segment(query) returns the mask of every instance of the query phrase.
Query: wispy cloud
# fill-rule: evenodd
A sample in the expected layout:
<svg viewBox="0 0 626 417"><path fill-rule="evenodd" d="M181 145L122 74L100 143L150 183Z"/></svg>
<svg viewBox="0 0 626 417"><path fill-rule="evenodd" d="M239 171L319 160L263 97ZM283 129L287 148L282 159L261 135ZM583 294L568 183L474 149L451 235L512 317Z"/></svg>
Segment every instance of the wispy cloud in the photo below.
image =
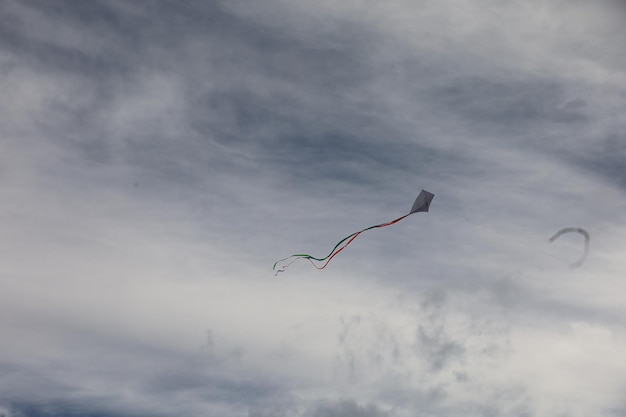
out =
<svg viewBox="0 0 626 417"><path fill-rule="evenodd" d="M3 263L0 269L0 414L11 416L133 415L363 417L425 415L614 416L623 414L625 326L623 315L626 162L624 8L619 1L500 4L492 1L388 2L190 2L158 1L149 6L119 1L5 1L0 7L0 189ZM270 272L273 261L298 251L325 254L340 237L406 213L420 188L436 193L430 212L415 214L395 227L371 231L321 273L302 262L277 278ZM549 244L547 238L565 226L582 226L591 233L591 253L583 268L568 268L582 248L574 235Z"/></svg>

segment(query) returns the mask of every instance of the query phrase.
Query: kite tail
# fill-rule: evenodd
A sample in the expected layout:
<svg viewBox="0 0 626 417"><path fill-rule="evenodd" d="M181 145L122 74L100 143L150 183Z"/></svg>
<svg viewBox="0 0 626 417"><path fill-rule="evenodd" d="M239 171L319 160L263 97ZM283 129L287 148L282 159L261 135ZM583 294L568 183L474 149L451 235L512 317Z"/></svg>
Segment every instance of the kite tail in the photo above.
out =
<svg viewBox="0 0 626 417"><path fill-rule="evenodd" d="M348 236L339 241L327 256L322 258L317 258L307 254L295 254L283 259L279 260L274 263L273 268L276 271L274 276L277 276L279 272L284 272L291 264L300 259L307 259L316 269L324 269L336 255L342 251L362 233L375 228L380 228L392 225L402 220L412 214L411 212L392 221L369 227ZM283 265L277 270L276 269L276 265L289 259L295 258ZM322 262L326 261L322 266L318 266L314 261Z"/></svg>
<svg viewBox="0 0 626 417"><path fill-rule="evenodd" d="M358 237L361 232L358 232L343 246L333 253L332 254L326 261L323 266L319 267L310 259L309 260L313 266L320 270L325 268L329 263L336 255L342 251L353 241Z"/></svg>

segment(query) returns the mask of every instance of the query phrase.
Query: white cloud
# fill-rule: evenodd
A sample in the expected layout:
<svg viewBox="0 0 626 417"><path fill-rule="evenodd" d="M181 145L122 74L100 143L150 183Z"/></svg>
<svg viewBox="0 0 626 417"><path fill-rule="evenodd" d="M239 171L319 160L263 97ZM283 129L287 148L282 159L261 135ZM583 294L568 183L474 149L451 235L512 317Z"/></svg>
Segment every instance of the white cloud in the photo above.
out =
<svg viewBox="0 0 626 417"><path fill-rule="evenodd" d="M274 416L518 415L610 415L623 406L623 312L624 186L620 117L624 109L620 48L603 42L618 20L607 6L479 2L319 2L272 2L263 7L238 4L122 10L122 4L62 8L54 12L34 2L27 8L10 2L12 15L36 24L27 35L17 24L0 35L3 46L1 168L0 309L1 358L2 415L34 415L46 408L64 416L73 408L115 414ZM294 252L325 253L344 235L403 214L421 187L436 193L430 213L414 215L392 228L368 231L321 273L302 261L274 278L271 263ZM566 226L582 226L591 233L591 254L582 269L567 267L581 252L581 242L569 236L549 245L546 238ZM97 35L82 36L86 16L100 16Z"/></svg>

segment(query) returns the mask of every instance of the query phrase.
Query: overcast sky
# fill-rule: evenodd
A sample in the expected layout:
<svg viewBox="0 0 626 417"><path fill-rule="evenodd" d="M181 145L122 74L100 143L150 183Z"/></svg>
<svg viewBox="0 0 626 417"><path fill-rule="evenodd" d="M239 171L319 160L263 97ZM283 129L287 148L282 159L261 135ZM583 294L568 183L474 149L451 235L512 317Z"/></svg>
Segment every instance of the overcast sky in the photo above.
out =
<svg viewBox="0 0 626 417"><path fill-rule="evenodd" d="M299 417L563 417L618 417L626 414L626 4L620 0L579 1L409 0L118 1L4 0L0 8L0 417L136 417L140 416ZM295 252L324 256L343 236L407 214L420 188L436 194L429 213L417 213L391 227L366 232L321 272L303 261L274 277L272 263ZM563 227L584 227L591 236L590 255L580 268L569 267L583 252L582 235L568 234L550 244L548 238Z"/></svg>

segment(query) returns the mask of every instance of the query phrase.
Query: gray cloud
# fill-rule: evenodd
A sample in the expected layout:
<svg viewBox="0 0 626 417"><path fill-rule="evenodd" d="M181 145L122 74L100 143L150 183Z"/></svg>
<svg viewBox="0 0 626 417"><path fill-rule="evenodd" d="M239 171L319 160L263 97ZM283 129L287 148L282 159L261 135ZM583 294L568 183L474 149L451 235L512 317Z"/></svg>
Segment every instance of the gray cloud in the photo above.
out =
<svg viewBox="0 0 626 417"><path fill-rule="evenodd" d="M609 0L592 4L465 2L285 2L159 1L150 6L118 1L54 2L27 0L0 4L1 137L0 178L2 182L0 300L2 346L0 414L11 416L77 415L374 416L437 415L617 415L623 407L624 367L623 274L624 208L624 88L623 7ZM321 274L300 263L276 279L270 271L273 261L296 251L322 253L347 234L405 213L420 187L436 193L431 212L413 216L397 227L377 230L352 245ZM574 243L548 247L546 238L566 226L584 226L592 235L592 250L584 269L567 269Z"/></svg>
<svg viewBox="0 0 626 417"><path fill-rule="evenodd" d="M313 417L328 417L332 416L343 417L378 417L387 416L388 414L383 412L373 405L365 406L361 406L352 400L341 400L334 403L323 403L317 406L311 415Z"/></svg>

